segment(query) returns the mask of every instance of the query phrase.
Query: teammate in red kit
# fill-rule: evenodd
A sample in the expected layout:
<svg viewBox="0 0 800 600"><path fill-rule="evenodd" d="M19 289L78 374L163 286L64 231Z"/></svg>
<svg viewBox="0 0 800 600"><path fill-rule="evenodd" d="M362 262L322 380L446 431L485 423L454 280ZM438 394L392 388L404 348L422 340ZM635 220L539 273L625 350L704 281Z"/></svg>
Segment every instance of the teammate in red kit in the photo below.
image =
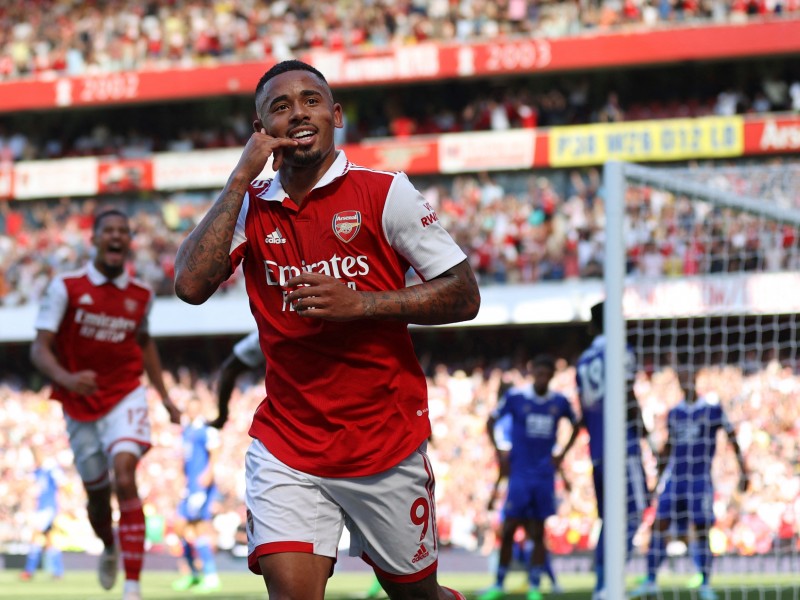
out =
<svg viewBox="0 0 800 600"><path fill-rule="evenodd" d="M438 544L434 500L434 479L425 446L430 431L426 384L407 330L408 323L434 324L473 319L480 305L479 289L466 257L440 225L433 210L403 174L377 171L354 165L334 146L333 129L342 126L342 112L322 74L303 62L286 60L270 69L257 84L255 130L218 200L179 249L176 261L176 293L192 305L205 302L241 262L266 361L266 397L256 410L249 434L254 438L246 456L249 559L250 570L263 574L270 597L321 600L335 562L338 539L346 523L351 533L351 551L370 563L391 599L463 599L462 594L437 585ZM421 285L405 287L405 272L412 266L424 281ZM256 180L271 155L276 175L272 180Z"/></svg>
<svg viewBox="0 0 800 600"><path fill-rule="evenodd" d="M102 588L110 589L114 586L118 567L118 550L114 539L111 502L112 485L117 497L120 513L118 535L126 577L123 595L124 600L140 599L139 579L143 561L145 520L135 478L137 463L150 446L150 424L145 390L140 381L144 370L159 394L172 422L179 423L180 413L170 399L164 384L158 351L148 332L148 316L154 295L149 288L126 274L125 267L131 244L131 232L127 215L114 209L98 214L94 223L92 241L96 251L95 259L80 271L57 276L51 282L43 299L35 324L37 333L31 348L31 359L35 366L53 382L52 397L62 403L69 437L77 468L88 495L88 516L94 530L105 546L99 565L99 577Z"/></svg>

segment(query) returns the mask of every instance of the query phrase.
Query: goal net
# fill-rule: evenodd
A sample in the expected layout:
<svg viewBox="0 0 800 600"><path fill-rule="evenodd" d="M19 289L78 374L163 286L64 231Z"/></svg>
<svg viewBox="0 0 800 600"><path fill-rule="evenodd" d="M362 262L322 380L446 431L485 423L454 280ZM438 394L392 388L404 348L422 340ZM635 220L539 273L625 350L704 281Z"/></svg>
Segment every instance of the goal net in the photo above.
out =
<svg viewBox="0 0 800 600"><path fill-rule="evenodd" d="M800 164L725 167L653 168L610 162L605 169L606 201L605 314L608 398L625 398L625 377L622 358L626 345L636 353L636 373L633 386L649 436L641 440L644 469L654 497L643 515L632 514L626 505L624 436L605 435L605 578L609 598L624 598L635 589L646 598L797 598L800 584L798 521L800 514L800 376L798 360L798 315L800 311ZM623 403L609 400L603 422L608 431L623 431L628 414ZM630 519L639 520L633 551L626 558L623 540ZM747 488L742 489L735 439L746 464ZM668 452L660 480L657 456L665 448ZM713 591L695 588L704 583Z"/></svg>

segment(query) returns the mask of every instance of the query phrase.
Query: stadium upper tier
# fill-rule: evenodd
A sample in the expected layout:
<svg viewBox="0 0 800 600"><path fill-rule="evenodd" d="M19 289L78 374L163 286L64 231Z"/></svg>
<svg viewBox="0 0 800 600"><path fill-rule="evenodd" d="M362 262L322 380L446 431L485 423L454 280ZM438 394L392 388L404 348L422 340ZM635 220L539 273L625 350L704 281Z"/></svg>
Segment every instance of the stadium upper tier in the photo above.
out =
<svg viewBox="0 0 800 600"><path fill-rule="evenodd" d="M280 60L311 50L371 50L433 42L463 43L519 37L552 38L620 29L637 29L691 24L744 23L777 16L796 15L800 9L798 0L684 0L680 2L647 0L571 2L562 1L536 2L529 0L463 0L459 2L436 0L321 2L306 0L257 2L253 0L208 0L142 3L137 0L111 0L88 3L77 1L35 0L22 3L6 3L0 14L0 78L10 79L47 74L74 76L106 72L182 67L217 62Z"/></svg>

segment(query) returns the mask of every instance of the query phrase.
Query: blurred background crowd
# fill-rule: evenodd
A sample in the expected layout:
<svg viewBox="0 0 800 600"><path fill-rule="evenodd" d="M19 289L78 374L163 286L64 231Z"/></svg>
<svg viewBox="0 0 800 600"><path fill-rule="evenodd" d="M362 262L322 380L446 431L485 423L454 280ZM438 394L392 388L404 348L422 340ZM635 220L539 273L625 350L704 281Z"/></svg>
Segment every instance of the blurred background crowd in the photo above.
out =
<svg viewBox="0 0 800 600"><path fill-rule="evenodd" d="M421 43L454 44L523 38L550 38L700 25L742 24L800 17L800 0L167 0L31 0L0 5L0 82L51 80L63 77L280 60L316 50L361 54ZM693 61L633 68L533 73L334 90L345 111L345 128L337 132L337 144L447 133L692 117L800 113L800 65L795 56L744 56L716 62ZM482 287L601 278L604 258L605 192L600 167L411 177L470 260ZM797 522L800 512L800 376L796 364L761 361L753 366L706 368L699 377L704 389L719 399L736 428L752 479L748 493L737 493L738 469L731 449L724 444L714 464L716 525L710 539L715 553L760 554L780 550L800 551ZM181 191L0 201L0 310L38 302L52 275L83 266L90 258L92 217L99 207L115 206L130 214L135 244L129 270L163 297L172 296L175 251L215 199L217 191ZM495 548L499 512L486 510L497 467L484 426L502 388L526 380L533 347L516 340L537 327L524 328L499 334L515 349L445 360L441 342L432 353L421 343L433 431L430 453L437 475L437 512L442 543L487 554ZM221 97L0 114L0 172L16 161L82 156L150 157L154 152L240 147L250 136L253 107L249 93ZM631 278L669 278L728 271L800 271L798 229L731 217L687 198L645 187L631 187L625 205L627 272ZM84 493L72 463L59 404L47 400L49 389L35 375L0 366L0 548L30 539L35 499L28 493L36 446L65 470L56 542L66 549L98 551L85 514ZM243 461L251 415L265 393L258 373L241 378L233 396L231 417L224 429L217 481L222 492L215 521L219 548L232 549L241 538L244 484ZM152 396L153 446L140 467L140 488L146 504L149 543L169 547L176 504L181 492L180 433ZM564 462L567 480L557 478L558 512L547 524L551 551L563 555L593 548L598 524L585 432ZM193 395L203 400L208 418L215 417L216 370L212 358L229 340L178 341L164 354L169 390L180 407ZM635 387L654 445L663 445L667 411L681 398L673 370L640 368ZM757 159L779 175L761 182L747 175L745 160L725 162L741 171L722 188L768 195L787 207L800 208L800 188L779 174L798 171L797 143L780 156ZM577 411L573 349L560 352L553 388L566 394ZM220 293L243 293L243 280L237 271ZM644 449L651 486L656 464L649 448ZM201 363L187 358L189 347L207 355ZM647 526L635 542L647 545Z"/></svg>
<svg viewBox="0 0 800 600"><path fill-rule="evenodd" d="M800 448L800 377L776 362L747 375L735 367L707 369L698 374L699 385L719 399L736 428L751 477L751 488L744 494L737 493L738 469L732 448L723 444L714 462L716 526L712 532L712 547L716 553L754 554L799 549L796 524L800 513L800 476L797 472ZM466 370L438 363L429 365L429 402L433 432L430 453L437 476L437 515L443 544L489 554L495 547L499 514L486 509L496 473L496 458L486 433L486 419L495 405L501 386L524 381L528 374L524 365L518 368L497 363ZM89 528L81 485L72 463L58 403L47 401L47 387L36 393L11 378L0 385L0 465L0 546L28 539L35 499L27 493L33 465L32 446L39 447L65 471L57 526L59 543L67 549L96 551L97 542ZM263 398L263 379L256 373L242 377L233 395L231 417L222 432L221 454L216 476L221 493L215 523L221 549L232 549L244 520L244 477L242 457L250 440L247 434L254 408ZM140 488L149 520L151 544L163 546L170 543L176 504L182 492L179 430L170 423L155 394L150 399L154 425L152 450L146 454L139 471ZM563 465L567 480L557 479L558 513L548 521L548 541L554 554L567 554L592 549L596 539L597 516L586 432L582 433ZM638 373L635 388L656 447L664 443L667 411L681 399L674 370ZM202 398L208 418L215 417L215 373L200 374L183 367L167 377L173 399L181 406L191 396ZM550 387L566 394L578 414L574 367L562 358ZM655 484L655 461L646 445L645 455L650 486ZM558 441L563 444L569 436L569 426L563 422ZM637 540L637 545L646 544L646 536ZM652 509L645 516L652 520Z"/></svg>
<svg viewBox="0 0 800 600"><path fill-rule="evenodd" d="M442 222L468 256L482 286L602 277L605 215L600 170L588 169L552 174L480 174L441 178L421 178L415 182L439 215ZM89 260L92 216L97 207L113 204L131 215L134 234L134 258L130 265L131 272L149 284L162 297L173 294L174 257L178 247L216 198L215 192L181 192L128 198L42 200L0 203L0 305L13 306L37 301L53 274L78 268ZM626 237L629 275L643 277L678 276L738 269L740 264L730 257L740 257L747 270L797 270L797 240L794 229L774 225L762 229L745 220L720 221L720 231L710 231L707 205L689 202L688 198L642 188L631 188L626 203ZM243 289L240 270L223 287L223 292ZM800 195L796 189L780 189L788 202L800 207ZM776 174L786 168L797 169L797 161L774 160ZM779 179L773 186L783 186L796 179Z"/></svg>
<svg viewBox="0 0 800 600"><path fill-rule="evenodd" d="M33 0L24 4L8 4L0 10L0 78L83 74L112 71L154 69L175 65L190 66L217 61L282 60L307 49L373 50L400 44L414 44L429 41L457 43L517 36L557 37L618 27L654 27L683 22L740 23L754 17L761 18L796 13L800 8L797 0L604 0L600 1L460 0L345 1L279 0L200 0L83 2L79 0Z"/></svg>
<svg viewBox="0 0 800 600"><path fill-rule="evenodd" d="M336 99L343 104L345 127L336 132L338 145L370 140L474 131L502 131L521 128L711 116L755 115L785 111L800 112L800 67L791 63L770 63L735 72L724 68L715 76L703 70L692 75L702 79L689 87L674 70L601 83L589 75L540 81L516 78L502 85L458 83L443 91L419 84L364 93L357 90L336 90ZM251 134L254 111L249 96L154 106L150 105L120 109L101 108L89 114L78 113L66 123L52 115L0 115L0 162L84 156L115 156L123 158L142 158L161 151L182 151L243 146ZM597 92L611 85L613 91Z"/></svg>

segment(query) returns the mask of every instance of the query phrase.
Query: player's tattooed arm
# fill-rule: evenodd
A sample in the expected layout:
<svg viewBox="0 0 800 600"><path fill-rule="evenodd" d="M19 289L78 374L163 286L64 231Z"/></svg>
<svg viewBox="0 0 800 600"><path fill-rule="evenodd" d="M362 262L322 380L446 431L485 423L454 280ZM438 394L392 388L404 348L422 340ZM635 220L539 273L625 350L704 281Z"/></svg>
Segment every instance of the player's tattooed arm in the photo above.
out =
<svg viewBox="0 0 800 600"><path fill-rule="evenodd" d="M465 260L445 272L439 276L421 284L394 291L372 293L375 306L373 318L399 319L418 324L439 324L470 320L477 315L480 305L480 295L478 285L469 263Z"/></svg>
<svg viewBox="0 0 800 600"><path fill-rule="evenodd" d="M191 304L200 304L209 298L224 280L230 276L231 265L229 252L234 230L248 183L242 180L232 179L222 192L217 200L199 224L183 242L176 255L175 274L175 290L178 297Z"/></svg>
<svg viewBox="0 0 800 600"><path fill-rule="evenodd" d="M368 318L374 319L397 320L420 324L442 324L474 319L477 314L480 304L480 293L472 270L466 260L437 277L421 284L400 289L379 292L357 291L351 289L339 280L319 273L304 272L286 282L287 300L298 314L304 317L340 321Z"/></svg>
<svg viewBox="0 0 800 600"><path fill-rule="evenodd" d="M278 169L282 161L282 148L297 146L298 140L270 137L263 128L251 135L233 172L218 199L200 223L181 245L176 256L175 290L178 297L190 304L201 304L210 297L223 281L231 275L229 252L237 220L248 185L262 172L269 157L273 156L273 168Z"/></svg>

